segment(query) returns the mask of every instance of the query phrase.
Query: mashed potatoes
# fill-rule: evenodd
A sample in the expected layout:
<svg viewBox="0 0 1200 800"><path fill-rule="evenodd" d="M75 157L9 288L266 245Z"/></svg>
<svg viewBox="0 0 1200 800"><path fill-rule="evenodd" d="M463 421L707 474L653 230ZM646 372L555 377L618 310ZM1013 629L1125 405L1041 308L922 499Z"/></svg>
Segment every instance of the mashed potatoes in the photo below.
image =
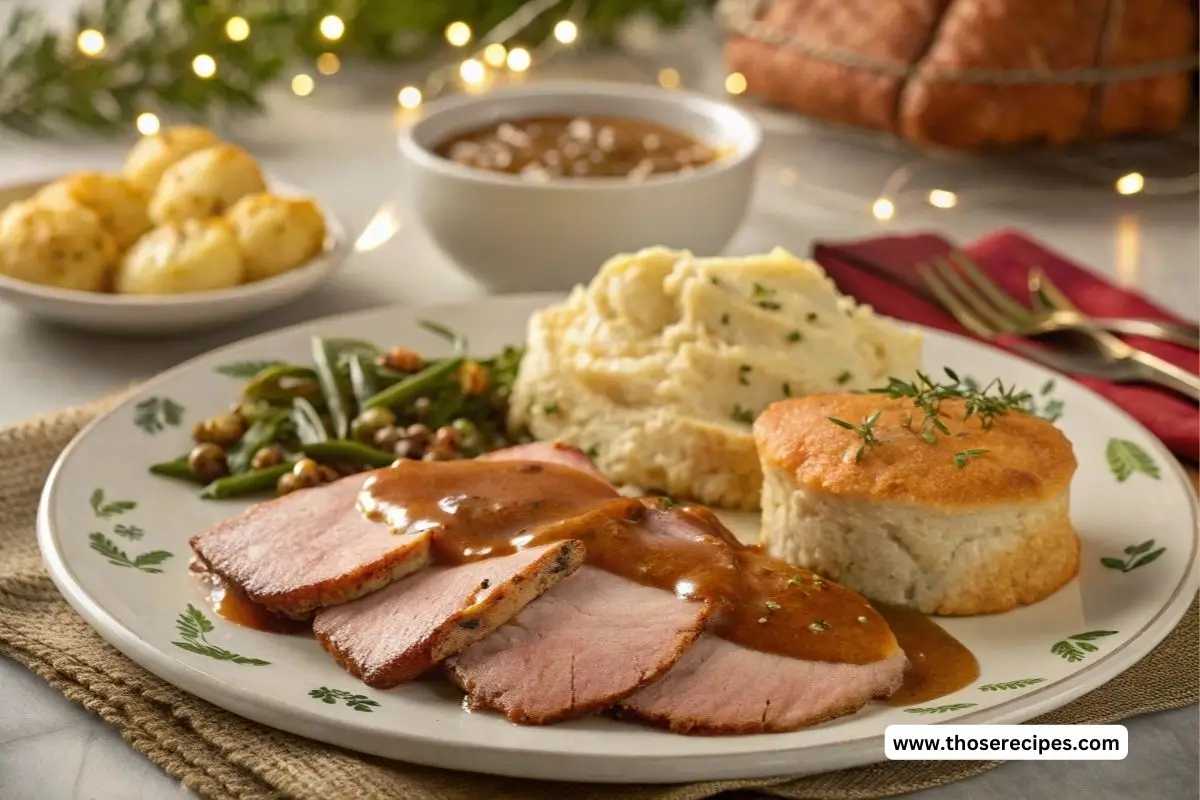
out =
<svg viewBox="0 0 1200 800"><path fill-rule="evenodd" d="M911 376L920 365L920 337L839 294L817 264L802 261L782 250L746 258L696 258L689 253L657 248L610 259L588 287L579 287L563 302L534 314L528 327L527 348L511 399L510 422L541 439L558 439L586 450L609 479L729 508L757 509L762 477L750 426L757 414L776 399L835 389L863 389L884 384L889 376Z"/></svg>

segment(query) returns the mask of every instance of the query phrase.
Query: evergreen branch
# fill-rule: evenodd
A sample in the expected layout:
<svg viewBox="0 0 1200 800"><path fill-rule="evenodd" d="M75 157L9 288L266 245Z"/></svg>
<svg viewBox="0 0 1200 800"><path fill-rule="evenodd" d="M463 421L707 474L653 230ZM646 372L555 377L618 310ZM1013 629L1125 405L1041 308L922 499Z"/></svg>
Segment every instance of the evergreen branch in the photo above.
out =
<svg viewBox="0 0 1200 800"><path fill-rule="evenodd" d="M438 0L355 0L264 0L251 4L231 4L224 0L86 0L70 24L60 29L48 24L41 9L31 1L11 14L0 45L0 127L31 135L42 135L64 126L103 132L124 131L143 111L168 111L189 119L202 120L218 109L236 114L262 111L265 91L289 65L308 63L327 51L345 58L414 62L444 50L443 31L452 21L466 22L476 33L479 47L492 42L536 48L549 40L556 21L575 9L577 24L589 43L610 43L622 25L636 15L647 16L666 26L678 26L694 8L710 8L715 0L593 0L577 10L562 0L500 0L473 4L449 3ZM104 37L104 50L87 56L76 45L80 31L98 30ZM319 33L319 20L333 13L345 22L344 34L332 42ZM233 42L225 32L225 23L234 12L247 22L250 36ZM206 79L192 71L192 60L201 53L213 57L218 69Z"/></svg>

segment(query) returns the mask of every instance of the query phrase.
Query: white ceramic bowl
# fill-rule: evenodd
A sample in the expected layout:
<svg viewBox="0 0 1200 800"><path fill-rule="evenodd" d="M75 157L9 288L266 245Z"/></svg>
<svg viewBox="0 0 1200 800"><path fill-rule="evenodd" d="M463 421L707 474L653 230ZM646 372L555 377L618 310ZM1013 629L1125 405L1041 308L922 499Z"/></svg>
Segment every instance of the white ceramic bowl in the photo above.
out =
<svg viewBox="0 0 1200 800"><path fill-rule="evenodd" d="M309 292L331 275L346 257L350 248L344 228L328 208L322 206L327 232L323 252L304 265L274 277L222 290L173 295L141 296L98 293L64 289L27 282L0 275L0 298L28 314L71 327L100 333L133 336L171 335L216 328L290 302ZM0 208L32 196L56 177L0 188ZM308 195L300 189L268 176L269 191L281 195Z"/></svg>
<svg viewBox="0 0 1200 800"><path fill-rule="evenodd" d="M707 255L717 254L728 244L746 213L763 134L752 117L726 103L693 94L623 83L560 82L499 89L477 97L458 97L429 104L418 121L400 132L399 145L405 164L405 183L416 214L439 248L492 291L561 290L591 279L600 265L612 255L659 244ZM685 174L656 174L637 184L622 178L563 178L537 184L517 176L464 166L435 154L435 148L457 134L513 118L566 115L606 115L646 120L686 133L712 145L728 147L731 152L720 160Z"/></svg>

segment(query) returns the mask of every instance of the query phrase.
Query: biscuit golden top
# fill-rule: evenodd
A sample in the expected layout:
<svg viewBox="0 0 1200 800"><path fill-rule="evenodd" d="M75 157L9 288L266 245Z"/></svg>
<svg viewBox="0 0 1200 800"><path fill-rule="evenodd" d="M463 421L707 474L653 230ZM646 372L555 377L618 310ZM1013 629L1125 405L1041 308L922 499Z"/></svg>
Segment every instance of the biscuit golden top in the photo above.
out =
<svg viewBox="0 0 1200 800"><path fill-rule="evenodd" d="M756 419L754 433L763 467L785 470L799 488L870 499L923 504L936 507L961 508L1008 503L1039 503L1057 496L1067 488L1077 466L1071 443L1059 429L1045 419L1015 409L992 417L987 428L977 415L966 419L967 402L957 398L941 400L937 419L944 427L931 442L921 433L925 412L908 398L895 398L877 394L824 393L775 402ZM878 412L878 416L869 427L875 443L865 445L862 430L851 430L831 421L831 417L858 427Z"/></svg>

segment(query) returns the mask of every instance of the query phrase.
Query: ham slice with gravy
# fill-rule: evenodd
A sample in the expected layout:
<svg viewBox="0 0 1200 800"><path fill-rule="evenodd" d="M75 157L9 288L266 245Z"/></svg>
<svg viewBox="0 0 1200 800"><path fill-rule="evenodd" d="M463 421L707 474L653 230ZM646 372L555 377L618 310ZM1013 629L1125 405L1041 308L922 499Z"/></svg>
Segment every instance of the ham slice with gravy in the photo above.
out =
<svg viewBox="0 0 1200 800"><path fill-rule="evenodd" d="M428 535L396 536L387 525L367 520L356 506L357 495L370 472L347 477L333 483L300 491L255 505L194 538L190 544L211 570L243 590L250 599L275 612L297 619L307 618L315 609L349 602L424 568L430 560Z"/></svg>
<svg viewBox="0 0 1200 800"><path fill-rule="evenodd" d="M386 689L413 678L484 637L516 615L527 604L574 571L583 560L584 552L580 542L567 540L498 557L451 567L434 566L359 600L317 612L313 627L316 637L341 665L372 688Z"/></svg>
<svg viewBox="0 0 1200 800"><path fill-rule="evenodd" d="M706 604L682 600L673 595L586 565L531 604L506 625L447 662L448 675L468 693L468 701L473 707L498 709L512 721L527 724L545 724L600 711L650 683L670 669L702 631L709 611Z"/></svg>

